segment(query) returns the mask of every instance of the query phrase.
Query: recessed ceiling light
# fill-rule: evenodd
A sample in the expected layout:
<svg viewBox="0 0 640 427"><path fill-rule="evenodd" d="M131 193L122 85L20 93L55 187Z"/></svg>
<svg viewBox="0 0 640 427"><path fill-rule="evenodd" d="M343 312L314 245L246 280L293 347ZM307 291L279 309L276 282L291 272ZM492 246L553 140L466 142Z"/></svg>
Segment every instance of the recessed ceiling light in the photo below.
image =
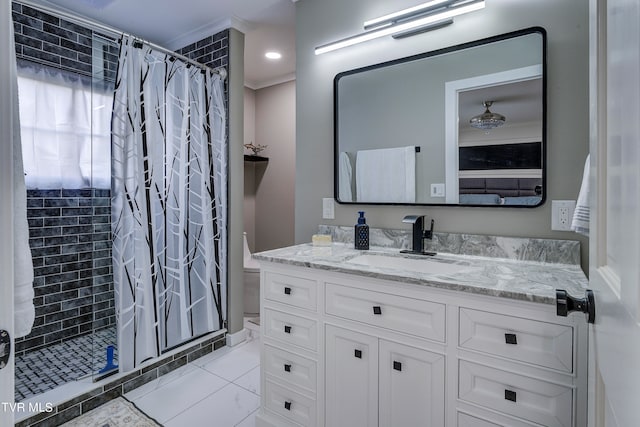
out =
<svg viewBox="0 0 640 427"><path fill-rule="evenodd" d="M273 51L270 51L265 53L265 57L269 59L276 60L281 58L282 57L281 53Z"/></svg>

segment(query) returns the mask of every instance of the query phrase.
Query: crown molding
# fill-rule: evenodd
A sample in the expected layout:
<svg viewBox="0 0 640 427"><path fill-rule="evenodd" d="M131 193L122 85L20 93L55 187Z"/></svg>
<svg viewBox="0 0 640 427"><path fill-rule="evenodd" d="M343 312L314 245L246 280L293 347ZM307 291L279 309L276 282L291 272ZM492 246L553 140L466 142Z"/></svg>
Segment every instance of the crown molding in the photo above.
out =
<svg viewBox="0 0 640 427"><path fill-rule="evenodd" d="M245 34L253 28L248 22L236 17L230 17L211 23L204 25L177 37L165 43L166 47L173 50L176 50L215 34L227 29L233 28Z"/></svg>

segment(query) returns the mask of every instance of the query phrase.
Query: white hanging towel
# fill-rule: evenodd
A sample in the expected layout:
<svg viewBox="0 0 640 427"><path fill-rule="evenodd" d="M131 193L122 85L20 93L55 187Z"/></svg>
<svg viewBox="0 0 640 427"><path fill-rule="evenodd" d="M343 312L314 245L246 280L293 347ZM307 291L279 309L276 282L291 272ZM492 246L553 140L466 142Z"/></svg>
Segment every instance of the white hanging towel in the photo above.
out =
<svg viewBox="0 0 640 427"><path fill-rule="evenodd" d="M348 153L342 151L339 156L339 200L343 202L350 202L354 201L352 192L353 178L353 171L352 162L350 158Z"/></svg>
<svg viewBox="0 0 640 427"><path fill-rule="evenodd" d="M588 155L585 162L582 182L578 198L571 225L571 230L584 235L588 236L589 234L590 206L589 201L590 155Z"/></svg>
<svg viewBox="0 0 640 427"><path fill-rule="evenodd" d="M19 115L16 57L12 48L9 60L12 66L11 79L14 86L13 119L13 160L14 170L13 174L14 198L14 332L15 338L23 337L29 334L33 325L35 317L33 280L34 278L32 257L29 245L29 232L27 218L26 190L22 156L22 150Z"/></svg>
<svg viewBox="0 0 640 427"><path fill-rule="evenodd" d="M358 202L415 203L415 146L398 148L363 150L357 152L356 165L356 194Z"/></svg>

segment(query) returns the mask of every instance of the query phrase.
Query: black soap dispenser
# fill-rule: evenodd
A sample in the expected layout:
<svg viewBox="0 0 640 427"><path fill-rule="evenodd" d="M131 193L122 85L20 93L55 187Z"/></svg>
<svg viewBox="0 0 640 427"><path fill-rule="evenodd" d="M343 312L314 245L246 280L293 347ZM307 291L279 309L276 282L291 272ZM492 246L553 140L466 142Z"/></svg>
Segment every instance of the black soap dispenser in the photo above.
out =
<svg viewBox="0 0 640 427"><path fill-rule="evenodd" d="M369 227L366 223L366 220L364 216L364 211L358 211L359 215L358 222L354 227L355 231L354 241L355 249L362 250L369 250Z"/></svg>

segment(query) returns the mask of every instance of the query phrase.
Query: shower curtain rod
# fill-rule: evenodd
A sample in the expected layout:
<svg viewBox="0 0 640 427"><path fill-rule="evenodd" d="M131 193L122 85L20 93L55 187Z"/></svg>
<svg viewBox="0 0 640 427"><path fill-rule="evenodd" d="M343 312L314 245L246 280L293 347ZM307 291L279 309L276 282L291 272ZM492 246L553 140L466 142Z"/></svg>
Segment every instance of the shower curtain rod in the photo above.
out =
<svg viewBox="0 0 640 427"><path fill-rule="evenodd" d="M80 25L108 34L116 39L124 35L130 35L137 41L144 43L153 49L172 56L206 71L206 69L220 75L222 79L226 79L227 72L225 67L212 68L205 65L178 53L149 41L140 38L132 34L123 31L116 28L90 19L75 15L67 11L58 9L35 2L31 0L12 0L12 2L35 8Z"/></svg>

